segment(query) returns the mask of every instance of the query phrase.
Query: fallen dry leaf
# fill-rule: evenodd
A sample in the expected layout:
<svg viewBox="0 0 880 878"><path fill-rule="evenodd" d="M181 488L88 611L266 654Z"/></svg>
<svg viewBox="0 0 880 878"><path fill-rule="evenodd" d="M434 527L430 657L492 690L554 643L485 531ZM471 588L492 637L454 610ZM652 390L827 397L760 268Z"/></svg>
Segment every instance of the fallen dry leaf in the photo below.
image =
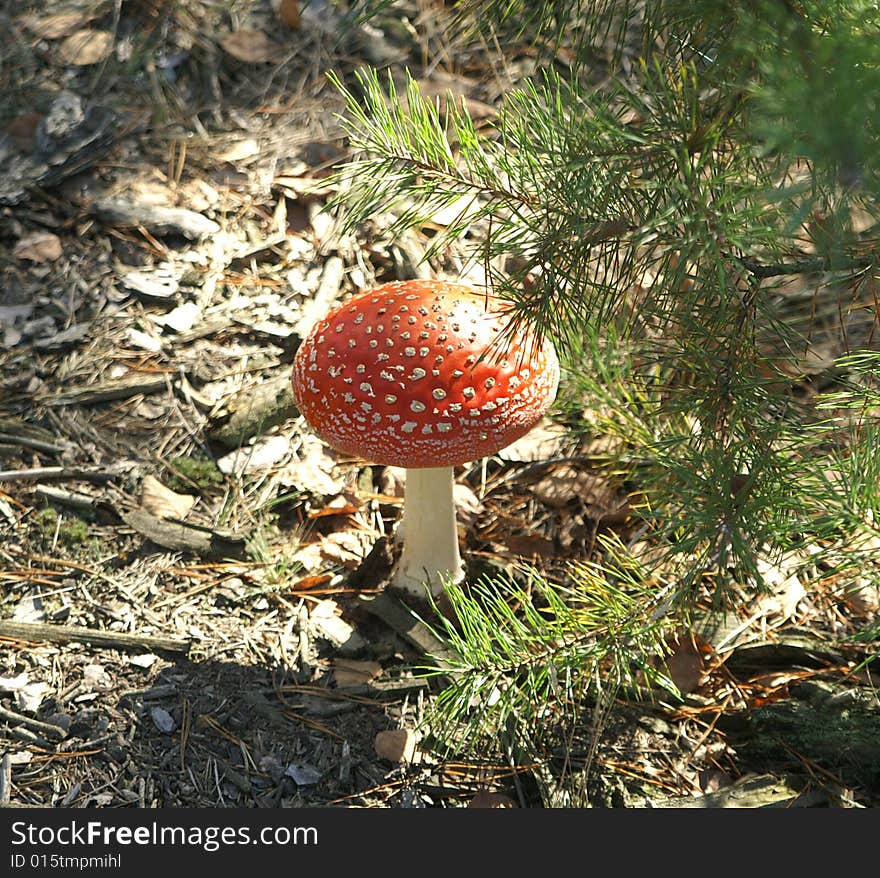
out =
<svg viewBox="0 0 880 878"><path fill-rule="evenodd" d="M279 17L284 24L291 29L295 29L299 27L301 19L299 0L280 0L278 11Z"/></svg>
<svg viewBox="0 0 880 878"><path fill-rule="evenodd" d="M704 655L708 650L708 646L696 638L689 636L670 639L668 643L672 651L666 658L666 672L681 694L687 694L695 691L701 682L704 670Z"/></svg>
<svg viewBox="0 0 880 878"><path fill-rule="evenodd" d="M292 560L301 566L303 570L307 572L305 589L315 587L314 584L308 584L313 579L324 574L319 573L325 566L325 561L321 551L321 544L318 542L302 545L294 554Z"/></svg>
<svg viewBox="0 0 880 878"><path fill-rule="evenodd" d="M559 454L562 448L562 441L565 435L565 429L549 419L545 418L524 436L500 451L498 456L505 460L521 462L530 462L549 459Z"/></svg>
<svg viewBox="0 0 880 878"><path fill-rule="evenodd" d="M141 508L159 518L183 518L192 508L197 500L193 495L179 494L168 488L152 475L147 475L143 480L141 488Z"/></svg>
<svg viewBox="0 0 880 878"><path fill-rule="evenodd" d="M269 38L264 32L256 29L244 28L228 34L220 40L220 44L224 51L239 61L250 63L264 63L278 60L282 51L282 47Z"/></svg>
<svg viewBox="0 0 880 878"><path fill-rule="evenodd" d="M774 558L757 558L756 567L762 578L765 586L771 590L770 594L763 595L755 604L755 618L774 616L779 623L793 617L799 604L807 595L807 591L797 573L798 569L808 557L797 552L788 552Z"/></svg>
<svg viewBox="0 0 880 878"><path fill-rule="evenodd" d="M314 497L334 497L344 492L345 480L334 475L337 470L337 462L320 439L310 433L302 436L302 443L297 453L299 459L287 465L279 475L280 483L286 487L292 487L309 493Z"/></svg>
<svg viewBox="0 0 880 878"><path fill-rule="evenodd" d="M537 557L544 558L553 558L556 554L556 548L552 539L537 534L514 534L506 537L504 541L511 552L524 557L533 558Z"/></svg>
<svg viewBox="0 0 880 878"><path fill-rule="evenodd" d="M114 40L114 35L108 31L86 28L70 34L60 45L58 51L58 58L66 65L87 66L99 63L107 58L113 50Z"/></svg>
<svg viewBox="0 0 880 878"><path fill-rule="evenodd" d="M83 12L60 13L39 18L30 19L27 23L28 29L37 36L43 39L58 39L72 33L87 24L90 19L94 17L91 13Z"/></svg>
<svg viewBox="0 0 880 878"><path fill-rule="evenodd" d="M43 231L37 231L21 237L13 249L13 255L18 258L25 259L38 263L53 261L59 258L63 253L60 239L54 233Z"/></svg>
<svg viewBox="0 0 880 878"><path fill-rule="evenodd" d="M862 577L856 577L855 581L849 585L844 594L844 599L856 614L868 620L872 620L880 611L880 586Z"/></svg>
<svg viewBox="0 0 880 878"><path fill-rule="evenodd" d="M360 507L353 504L343 495L339 495L331 500L320 509L313 509L308 512L308 517L312 519L337 515L348 515L357 513Z"/></svg>
<svg viewBox="0 0 880 878"><path fill-rule="evenodd" d="M254 138L247 138L236 142L216 154L217 160L233 163L258 155L260 152L260 145Z"/></svg>
<svg viewBox="0 0 880 878"><path fill-rule="evenodd" d="M320 587L329 583L333 577L330 574L324 573L322 574L315 574L302 577L295 582L292 586L292 591L304 591ZM318 557L318 562L320 565L320 557Z"/></svg>
<svg viewBox="0 0 880 878"><path fill-rule="evenodd" d="M463 524L468 525L472 524L484 512L485 508L483 504L467 484L461 483L455 483L453 487L453 496L457 517Z"/></svg>
<svg viewBox="0 0 880 878"><path fill-rule="evenodd" d="M340 658L336 658L333 663L334 681L337 687L350 687L366 684L381 675L383 668L377 661L368 661Z"/></svg>
<svg viewBox="0 0 880 878"><path fill-rule="evenodd" d="M289 441L285 436L275 435L258 439L252 445L244 446L218 459L217 463L218 469L225 474L234 474L238 475L255 473L270 469L289 453Z"/></svg>
<svg viewBox="0 0 880 878"><path fill-rule="evenodd" d="M362 531L339 531L320 538L321 553L325 560L342 565L350 569L356 568L368 553L375 538L371 535Z"/></svg>
<svg viewBox="0 0 880 878"><path fill-rule="evenodd" d="M415 734L410 730L406 729L382 730L376 736L374 744L377 755L392 762L403 763L413 763L417 750L417 743Z"/></svg>
<svg viewBox="0 0 880 878"><path fill-rule="evenodd" d="M570 464L563 464L552 469L547 476L536 483L532 490L536 497L544 504L556 508L561 508L576 499L586 508L592 518L597 519L620 508L622 502L616 490L606 478Z"/></svg>

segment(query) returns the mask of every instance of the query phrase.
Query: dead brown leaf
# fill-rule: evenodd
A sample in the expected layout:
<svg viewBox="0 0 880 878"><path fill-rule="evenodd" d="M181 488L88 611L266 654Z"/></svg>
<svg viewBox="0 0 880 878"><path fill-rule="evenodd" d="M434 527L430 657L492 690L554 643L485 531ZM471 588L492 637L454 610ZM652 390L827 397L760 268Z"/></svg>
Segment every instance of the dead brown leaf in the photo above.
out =
<svg viewBox="0 0 880 878"><path fill-rule="evenodd" d="M338 463L321 440L309 433L302 436L302 443L297 453L299 459L285 466L278 476L282 485L305 491L316 497L333 497L342 493L345 486L344 479L338 476Z"/></svg>
<svg viewBox="0 0 880 878"><path fill-rule="evenodd" d="M13 255L20 259L25 259L38 263L53 261L59 258L63 253L60 239L54 233L43 231L37 231L21 237L13 249Z"/></svg>
<svg viewBox="0 0 880 878"><path fill-rule="evenodd" d="M260 154L260 144L253 138L246 138L235 142L218 152L216 156L218 160L228 162L233 164Z"/></svg>
<svg viewBox="0 0 880 878"><path fill-rule="evenodd" d="M293 591L304 591L320 587L329 583L333 577L329 574L325 573L323 574L315 574L302 577L294 583L292 587Z"/></svg>
<svg viewBox="0 0 880 878"><path fill-rule="evenodd" d="M417 750L417 743L415 734L411 730L405 729L383 730L377 733L374 744L377 755L392 762L403 763L410 763L414 760Z"/></svg>
<svg viewBox="0 0 880 878"><path fill-rule="evenodd" d="M672 651L666 658L666 672L681 694L693 693L699 686L704 672L704 655L708 650L707 645L693 636L683 636L676 639L670 639L669 644Z"/></svg>
<svg viewBox="0 0 880 878"><path fill-rule="evenodd" d="M265 63L278 60L282 52L282 47L267 36L263 31L249 28L243 28L226 35L220 40L220 44L224 51L239 61L250 63Z"/></svg>
<svg viewBox="0 0 880 878"><path fill-rule="evenodd" d="M550 473L534 485L533 491L536 496L543 504L560 509L576 499L589 513L591 518L598 519L619 509L622 503L617 491L604 476L577 467L571 464L563 464L552 469Z"/></svg>
<svg viewBox="0 0 880 878"><path fill-rule="evenodd" d="M359 507L353 504L343 495L339 495L320 509L314 509L309 511L308 516L311 519L336 515L347 515L354 514L359 511Z"/></svg>
<svg viewBox="0 0 880 878"><path fill-rule="evenodd" d="M499 456L506 460L521 462L529 462L549 459L560 453L565 432L564 428L545 418L523 437L500 451Z"/></svg>
<svg viewBox="0 0 880 878"><path fill-rule="evenodd" d="M381 675L383 668L378 662L341 658L336 658L333 663L334 675L334 680L337 686L343 688L366 684Z"/></svg>
<svg viewBox="0 0 880 878"><path fill-rule="evenodd" d="M64 37L85 26L94 16L90 12L82 11L78 12L62 13L32 19L27 22L27 28L39 38L52 40Z"/></svg>
<svg viewBox="0 0 880 878"><path fill-rule="evenodd" d="M58 57L65 65L87 66L99 63L107 58L113 50L114 42L114 35L109 31L86 28L70 34L60 45L58 51Z"/></svg>
<svg viewBox="0 0 880 878"><path fill-rule="evenodd" d="M328 561L338 563L348 568L353 569L359 565L370 549L374 538L364 532L341 531L321 537L321 555Z"/></svg>
<svg viewBox="0 0 880 878"><path fill-rule="evenodd" d="M196 501L195 496L179 494L168 488L152 475L146 475L142 483L141 492L141 507L146 511L160 518L183 518L192 508Z"/></svg>
<svg viewBox="0 0 880 878"><path fill-rule="evenodd" d="M299 0L280 0L278 11L279 17L284 24L291 29L295 29L299 27L301 19Z"/></svg>
<svg viewBox="0 0 880 878"><path fill-rule="evenodd" d="M554 542L549 538L536 534L515 534L507 537L505 541L509 550L520 556L532 558L536 557L549 558L555 557L556 553Z"/></svg>

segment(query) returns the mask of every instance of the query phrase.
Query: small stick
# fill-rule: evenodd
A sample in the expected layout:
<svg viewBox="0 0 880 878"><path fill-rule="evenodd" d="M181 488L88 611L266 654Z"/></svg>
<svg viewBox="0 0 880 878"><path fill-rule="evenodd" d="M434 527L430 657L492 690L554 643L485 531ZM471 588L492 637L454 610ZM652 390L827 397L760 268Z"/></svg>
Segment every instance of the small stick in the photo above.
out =
<svg viewBox="0 0 880 878"><path fill-rule="evenodd" d="M36 485L34 489L35 494L47 500L77 509L88 510L94 509L98 499L80 492L70 491L45 485Z"/></svg>
<svg viewBox="0 0 880 878"><path fill-rule="evenodd" d="M4 707L0 706L0 719L4 719L15 725L22 725L36 732L40 732L47 737L59 741L66 737L66 731L62 727L37 720Z"/></svg>
<svg viewBox="0 0 880 878"><path fill-rule="evenodd" d="M12 781L11 759L9 753L5 752L0 763L0 807L8 806L10 801L11 793L11 779Z"/></svg>
<svg viewBox="0 0 880 878"><path fill-rule="evenodd" d="M31 448L49 453L62 453L66 450L65 447L38 439L26 436L12 434L7 432L0 432L0 443L7 443Z"/></svg>
<svg viewBox="0 0 880 878"><path fill-rule="evenodd" d="M88 643L98 647L125 649L145 649L187 653L191 645L189 640L142 635L70 626L62 626L40 623L28 623L3 620L0 623L0 637L10 639L37 642L75 642Z"/></svg>
<svg viewBox="0 0 880 878"><path fill-rule="evenodd" d="M0 471L0 482L14 481L28 479L50 479L98 481L108 481L119 476L117 472L91 470L63 467L40 467L36 468L4 471Z"/></svg>
<svg viewBox="0 0 880 878"><path fill-rule="evenodd" d="M48 752L53 751L54 747L53 743L21 726L11 726L6 730L6 734L11 738L39 748Z"/></svg>

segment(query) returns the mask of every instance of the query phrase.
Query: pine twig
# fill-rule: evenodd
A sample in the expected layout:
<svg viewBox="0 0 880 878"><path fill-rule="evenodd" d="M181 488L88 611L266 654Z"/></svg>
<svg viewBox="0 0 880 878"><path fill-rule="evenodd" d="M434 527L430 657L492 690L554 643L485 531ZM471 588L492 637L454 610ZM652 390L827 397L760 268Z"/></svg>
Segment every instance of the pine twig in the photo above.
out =
<svg viewBox="0 0 880 878"><path fill-rule="evenodd" d="M81 627L63 626L41 623L28 623L0 620L0 638L37 642L47 642L62 643L71 642L88 643L97 647L124 649L145 649L185 653L189 650L191 642L184 639L125 633Z"/></svg>

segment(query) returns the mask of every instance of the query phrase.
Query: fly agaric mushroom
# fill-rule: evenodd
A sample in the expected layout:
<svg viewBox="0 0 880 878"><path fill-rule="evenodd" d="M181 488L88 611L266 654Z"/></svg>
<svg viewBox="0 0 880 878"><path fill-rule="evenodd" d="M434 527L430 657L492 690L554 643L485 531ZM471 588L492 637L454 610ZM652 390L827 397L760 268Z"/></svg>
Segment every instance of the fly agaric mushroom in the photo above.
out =
<svg viewBox="0 0 880 878"><path fill-rule="evenodd" d="M404 515L396 535L403 545L392 586L423 596L427 582L433 595L441 594L443 578L459 582L465 573L459 550L453 498L453 467L494 453L529 432L555 399L560 369L553 346L524 331L501 335L508 324L504 302L466 285L435 281L415 280L389 283L356 295L330 312L303 341L294 359L293 392L302 416L329 446L373 462L406 468Z"/></svg>

